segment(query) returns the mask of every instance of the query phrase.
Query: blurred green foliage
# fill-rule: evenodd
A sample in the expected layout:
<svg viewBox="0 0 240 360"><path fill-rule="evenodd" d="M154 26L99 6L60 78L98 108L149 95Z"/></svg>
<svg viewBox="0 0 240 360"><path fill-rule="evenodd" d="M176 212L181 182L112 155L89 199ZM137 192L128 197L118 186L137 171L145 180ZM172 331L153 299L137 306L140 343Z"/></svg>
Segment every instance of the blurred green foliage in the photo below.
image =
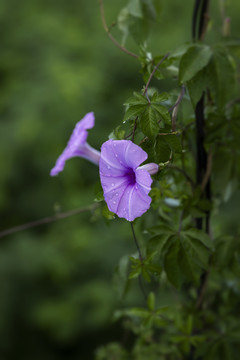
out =
<svg viewBox="0 0 240 360"><path fill-rule="evenodd" d="M94 111L96 118L95 130L89 136L92 145L99 148L108 135L124 116L123 101L132 95L133 89L141 88L143 83L139 65L113 45L104 32L101 22L97 1L86 2L82 0L39 0L31 1L3 0L0 5L1 48L0 57L0 225L2 230L62 211L87 205L93 202L95 197L93 188L98 179L98 170L91 164L81 159L73 159L67 163L65 171L56 178L50 178L49 172L57 157L61 153L75 124L86 112ZM117 323L112 324L110 320L119 298L114 288L112 274L123 254L135 252L128 223L121 220L103 223L96 212L84 214L2 238L0 248L0 359L6 360L57 359L92 359L96 347L117 339L121 329ZM149 41L149 49L159 56L191 39L190 33L192 8L176 0L170 2L163 0L157 2L159 13ZM106 16L109 24L118 17L119 12L127 3L121 0L105 0ZM240 5L232 1L229 14L232 18L233 30L237 34L237 17ZM131 292L126 301L131 304L139 298L139 289ZM123 350L113 343L107 350L115 354ZM128 39L126 46L137 52L138 48L132 39ZM215 16L214 28L220 27L220 14ZM115 27L111 30L119 40L122 35ZM235 199L233 205L226 205L226 213L238 204ZM99 349L98 359L104 359L104 349ZM138 359L145 358L140 346ZM232 216L225 224L231 228ZM166 86L164 80L160 86ZM124 359L124 353L119 358ZM126 276L123 269L122 276Z"/></svg>

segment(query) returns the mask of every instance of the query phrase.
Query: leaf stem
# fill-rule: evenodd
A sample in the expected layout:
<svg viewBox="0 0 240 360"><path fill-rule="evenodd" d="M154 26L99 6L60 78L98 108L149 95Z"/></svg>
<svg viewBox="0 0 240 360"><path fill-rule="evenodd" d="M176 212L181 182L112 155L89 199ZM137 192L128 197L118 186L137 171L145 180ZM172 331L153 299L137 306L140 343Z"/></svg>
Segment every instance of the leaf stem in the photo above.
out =
<svg viewBox="0 0 240 360"><path fill-rule="evenodd" d="M173 110L172 115L172 132L175 132L176 130L176 120L179 107L180 104L184 96L186 89L184 85L181 86L181 91L178 97L176 102L169 110L169 112Z"/></svg>
<svg viewBox="0 0 240 360"><path fill-rule="evenodd" d="M147 93L149 85L154 75L158 68L163 62L170 54L171 53L168 53L163 56L163 57L157 64L154 68L151 74L150 75L145 87L143 95L145 95L147 98Z"/></svg>
<svg viewBox="0 0 240 360"><path fill-rule="evenodd" d="M121 50L127 54L133 57L137 58L140 57L136 54L128 50L124 47L115 39L111 33L109 28L106 22L104 10L103 0L98 0L99 5L100 9L101 17L104 29L106 32L108 36L115 45Z"/></svg>
<svg viewBox="0 0 240 360"><path fill-rule="evenodd" d="M142 263L143 259L143 258L140 247L137 240L134 228L133 222L130 222L131 227L134 241L138 251L139 257L139 259Z"/></svg>

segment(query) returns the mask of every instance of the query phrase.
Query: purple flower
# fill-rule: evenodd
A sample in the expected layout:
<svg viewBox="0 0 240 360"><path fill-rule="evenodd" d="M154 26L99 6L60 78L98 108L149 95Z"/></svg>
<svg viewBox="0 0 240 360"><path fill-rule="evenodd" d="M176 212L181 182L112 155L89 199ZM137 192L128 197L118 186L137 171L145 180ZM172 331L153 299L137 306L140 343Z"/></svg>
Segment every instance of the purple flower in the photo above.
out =
<svg viewBox="0 0 240 360"><path fill-rule="evenodd" d="M77 156L82 157L98 165L100 156L100 152L94 149L86 142L88 135L87 130L94 127L94 113L90 112L85 115L84 118L77 123L74 129L66 147L62 153L58 158L55 165L52 169L50 173L51 176L56 176L59 172L63 171L65 164L66 160Z"/></svg>
<svg viewBox="0 0 240 360"><path fill-rule="evenodd" d="M138 146L129 140L108 140L101 146L101 154L99 163L100 171L100 178L104 193L104 197L110 211L114 212L120 217L127 219L128 221L132 221L137 217L139 217L149 209L151 201L151 198L147 195L151 189L152 180L150 174L155 174L158 170L158 165L153 163L139 167L140 164L146 160L149 155Z"/></svg>

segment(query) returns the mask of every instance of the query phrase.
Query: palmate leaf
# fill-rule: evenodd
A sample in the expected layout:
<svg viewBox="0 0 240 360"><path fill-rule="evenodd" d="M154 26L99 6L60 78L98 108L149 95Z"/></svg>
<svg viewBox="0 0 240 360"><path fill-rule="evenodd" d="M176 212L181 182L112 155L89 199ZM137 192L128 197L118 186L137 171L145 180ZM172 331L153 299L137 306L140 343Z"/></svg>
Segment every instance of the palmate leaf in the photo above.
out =
<svg viewBox="0 0 240 360"><path fill-rule="evenodd" d="M201 70L208 64L212 56L212 50L210 46L204 45L196 44L190 47L189 47L185 54L182 57L180 61L179 74L179 79L182 83L186 82L190 80Z"/></svg>
<svg viewBox="0 0 240 360"><path fill-rule="evenodd" d="M168 279L175 287L179 288L184 279L197 283L200 277L202 270L207 270L210 251L210 246L209 239L201 232L194 229L187 232L177 233L174 235L157 238L157 236L151 239L148 246L153 253L154 249L154 243L156 247L156 251L160 251L162 255L164 263L164 268L166 272Z"/></svg>

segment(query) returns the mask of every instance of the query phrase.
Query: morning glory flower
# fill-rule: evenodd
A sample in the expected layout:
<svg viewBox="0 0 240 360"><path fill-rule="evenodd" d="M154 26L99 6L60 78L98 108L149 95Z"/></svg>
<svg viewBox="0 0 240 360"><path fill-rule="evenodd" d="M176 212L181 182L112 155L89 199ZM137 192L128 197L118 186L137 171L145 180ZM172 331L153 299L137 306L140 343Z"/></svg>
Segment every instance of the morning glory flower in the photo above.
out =
<svg viewBox="0 0 240 360"><path fill-rule="evenodd" d="M145 213L150 208L151 198L147 195L151 189L152 180L150 174L153 175L158 171L158 165L153 163L152 163L141 166L139 165L146 160L148 156L147 153L138 146L129 140L112 140L110 139L103 144L101 148L101 154L99 163L101 184L102 184L105 200L108 206L109 210L121 217L131 221Z"/></svg>
<svg viewBox="0 0 240 360"><path fill-rule="evenodd" d="M86 142L88 135L87 130L93 128L95 119L94 118L94 113L90 112L85 115L84 118L77 123L74 129L66 147L62 153L58 158L55 165L52 169L50 173L51 176L56 176L59 172L63 171L65 164L66 160L76 156L85 158L86 159L97 165L99 164L100 152L94 149Z"/></svg>

